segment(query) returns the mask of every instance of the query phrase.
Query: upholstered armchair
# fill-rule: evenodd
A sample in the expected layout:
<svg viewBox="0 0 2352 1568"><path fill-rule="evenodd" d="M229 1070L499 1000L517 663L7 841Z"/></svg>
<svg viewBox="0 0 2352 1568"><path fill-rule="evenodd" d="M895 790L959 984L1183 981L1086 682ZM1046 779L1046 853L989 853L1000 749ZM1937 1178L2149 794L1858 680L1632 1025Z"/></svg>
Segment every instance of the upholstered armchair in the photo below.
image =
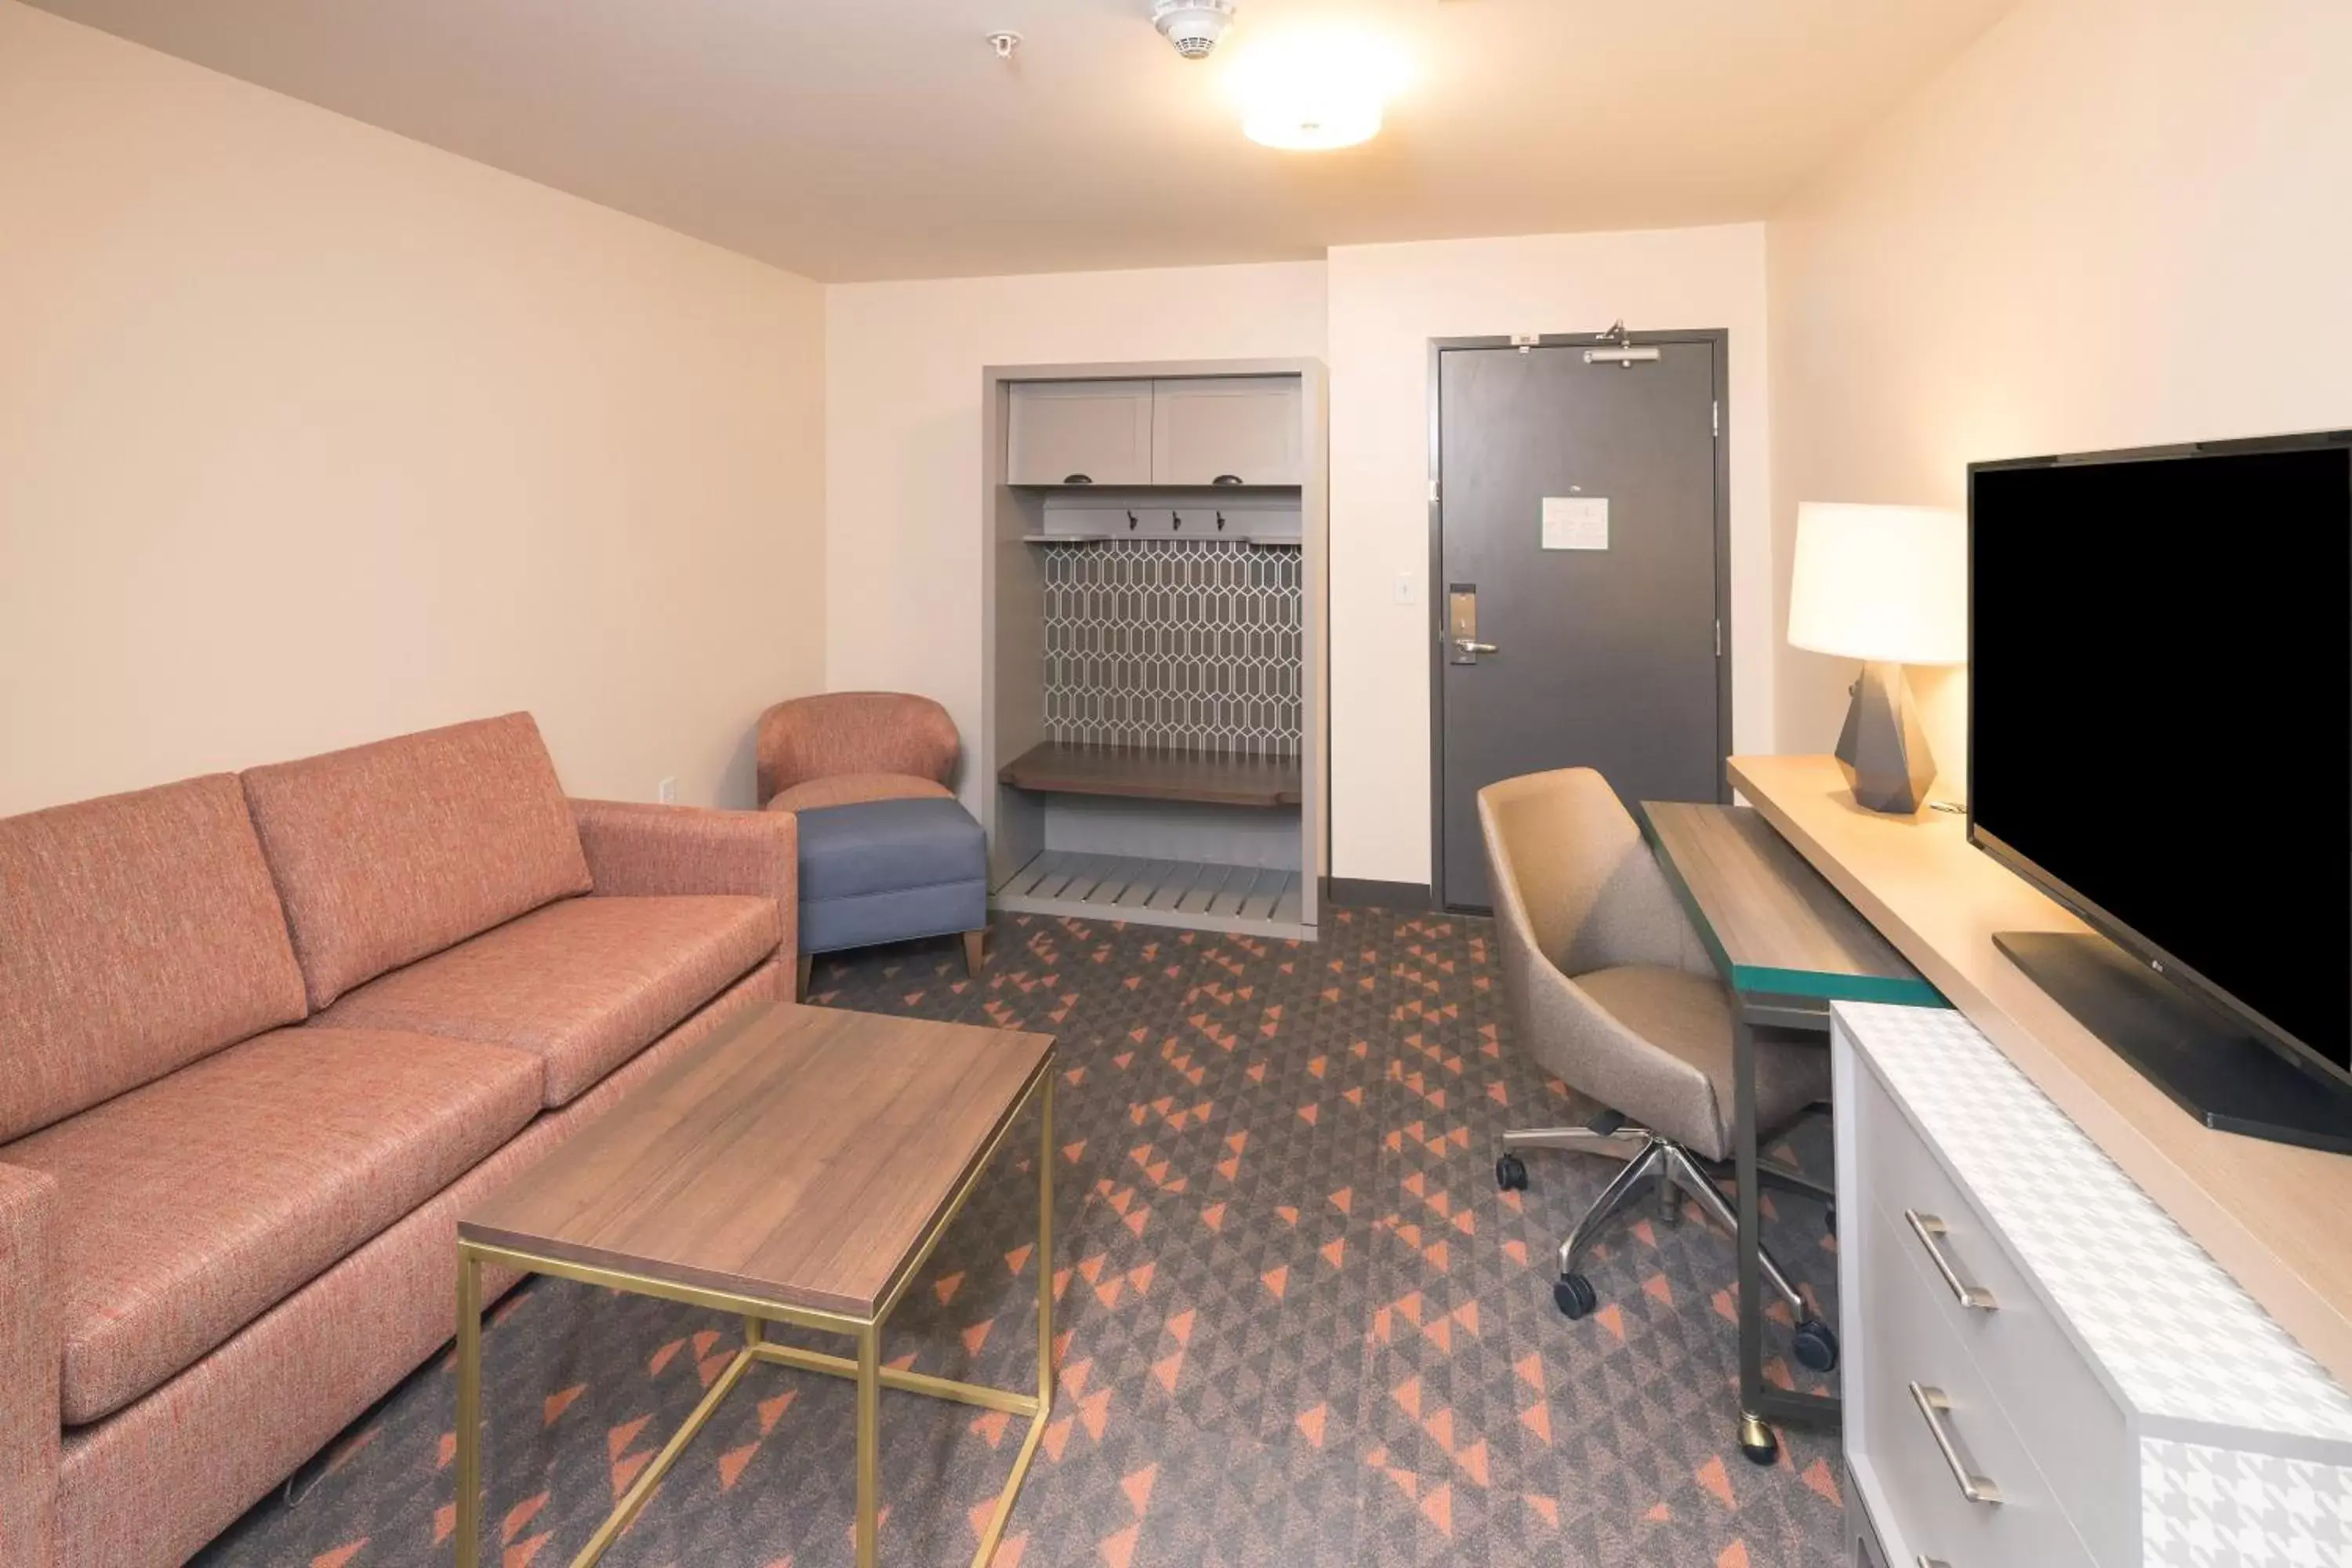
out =
<svg viewBox="0 0 2352 1568"><path fill-rule="evenodd" d="M797 699L774 705L761 719L757 748L758 787L761 804L769 810L799 811L877 800L909 798L952 799L950 784L961 753L956 725L940 704L922 696L881 692L843 692Z"/></svg>
<svg viewBox="0 0 2352 1568"><path fill-rule="evenodd" d="M978 975L983 963L987 891L985 836L949 787L961 754L958 731L943 707L928 698L905 694L848 691L778 703L761 718L757 743L758 789L766 810L794 813L798 820L800 920L796 996L806 997L819 953L960 933L969 973Z"/></svg>

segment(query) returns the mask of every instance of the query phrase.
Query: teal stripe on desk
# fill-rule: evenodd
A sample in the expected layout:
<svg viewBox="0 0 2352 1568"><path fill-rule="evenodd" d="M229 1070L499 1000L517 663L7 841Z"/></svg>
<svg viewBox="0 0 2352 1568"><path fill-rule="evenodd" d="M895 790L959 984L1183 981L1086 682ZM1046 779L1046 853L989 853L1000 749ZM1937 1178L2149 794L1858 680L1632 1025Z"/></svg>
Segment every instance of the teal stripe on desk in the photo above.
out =
<svg viewBox="0 0 2352 1568"><path fill-rule="evenodd" d="M1730 964L1735 989L1752 994L1774 994L1838 1001L1866 1002L1942 1008L1949 1005L1942 994L1925 980L1829 973Z"/></svg>

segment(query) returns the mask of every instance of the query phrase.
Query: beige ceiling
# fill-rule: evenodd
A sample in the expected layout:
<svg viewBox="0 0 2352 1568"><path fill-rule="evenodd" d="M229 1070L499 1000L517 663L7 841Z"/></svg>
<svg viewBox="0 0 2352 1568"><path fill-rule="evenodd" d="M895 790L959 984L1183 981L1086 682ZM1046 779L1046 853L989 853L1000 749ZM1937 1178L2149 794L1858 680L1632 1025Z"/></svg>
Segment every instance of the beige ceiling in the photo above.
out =
<svg viewBox="0 0 2352 1568"><path fill-rule="evenodd" d="M1184 62L1150 28L1148 0L37 0L50 11L824 280L939 276L1316 257L1332 244L1734 221L1764 216L1794 182L1974 39L2012 0L1240 0L1238 25L1215 59ZM1328 18L1392 37L1418 75L1368 147L1330 154L1279 153L1245 142L1220 77L1252 39ZM996 60L982 35L1003 26L1026 35L1013 63Z"/></svg>

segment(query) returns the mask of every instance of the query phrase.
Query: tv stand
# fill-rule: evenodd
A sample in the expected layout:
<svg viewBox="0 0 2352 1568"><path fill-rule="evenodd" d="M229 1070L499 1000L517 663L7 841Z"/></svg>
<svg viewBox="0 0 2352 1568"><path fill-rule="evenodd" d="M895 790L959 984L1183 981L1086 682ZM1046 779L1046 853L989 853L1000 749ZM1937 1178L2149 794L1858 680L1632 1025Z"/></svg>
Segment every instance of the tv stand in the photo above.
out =
<svg viewBox="0 0 2352 1568"><path fill-rule="evenodd" d="M1996 931L1994 946L2088 1030L2208 1128L2331 1152L2352 1153L2352 1089L2304 1068L2179 985L2134 961L2105 937L2085 932Z"/></svg>

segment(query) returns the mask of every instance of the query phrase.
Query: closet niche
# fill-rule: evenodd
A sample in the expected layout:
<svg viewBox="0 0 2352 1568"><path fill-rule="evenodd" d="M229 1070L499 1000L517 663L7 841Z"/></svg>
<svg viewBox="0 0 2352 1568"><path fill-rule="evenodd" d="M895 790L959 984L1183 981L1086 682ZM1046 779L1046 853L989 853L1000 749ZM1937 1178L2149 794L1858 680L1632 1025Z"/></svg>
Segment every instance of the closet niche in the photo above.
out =
<svg viewBox="0 0 2352 1568"><path fill-rule="evenodd" d="M1318 362L990 368L983 375L986 662L982 763L994 905L1013 911L1300 938L1316 935L1327 833L1325 390Z"/></svg>

